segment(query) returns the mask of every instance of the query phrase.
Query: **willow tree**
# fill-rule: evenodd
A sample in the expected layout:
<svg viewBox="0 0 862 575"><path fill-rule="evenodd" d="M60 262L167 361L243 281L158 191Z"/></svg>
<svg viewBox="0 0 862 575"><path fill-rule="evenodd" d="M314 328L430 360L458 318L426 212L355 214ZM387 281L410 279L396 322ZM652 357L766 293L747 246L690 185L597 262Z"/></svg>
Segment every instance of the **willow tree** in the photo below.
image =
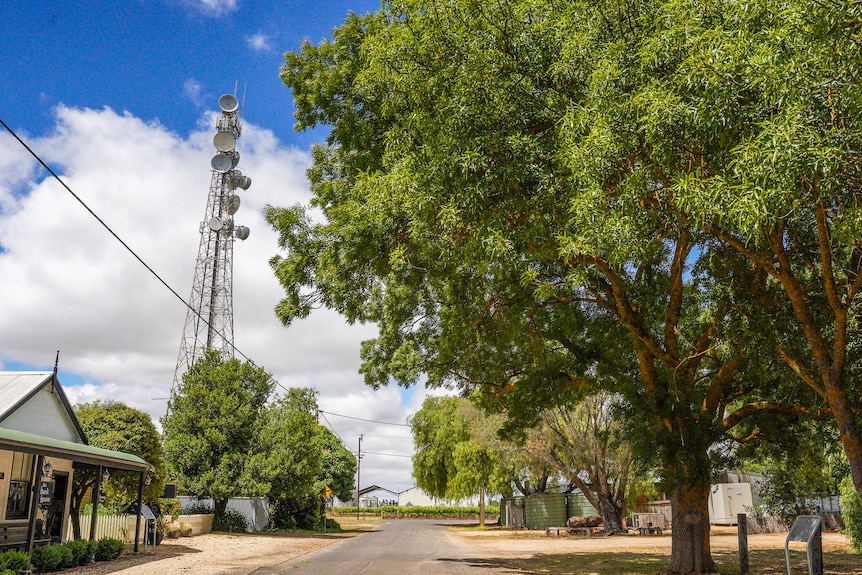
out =
<svg viewBox="0 0 862 575"><path fill-rule="evenodd" d="M534 413L588 391L600 374L634 366L636 377L611 378L639 428L634 449L655 455L674 510L671 573L704 573L716 570L709 548L708 497L717 446L732 438L740 423L762 412L802 413L817 401L803 394L781 393L761 364L760 343L771 345L765 317L735 285L751 286L763 298L774 294L739 252L717 241L713 232L667 199L673 183L663 179L662 165L695 166L687 147L674 145L673 136L687 141L664 111L675 99L648 101L658 72L649 65L691 50L686 36L665 34L671 2L571 2L564 5L528 0L487 5L467 0L407 0L390 2L374 15L349 17L329 41L287 54L282 76L294 93L299 130L322 124L332 128L326 142L313 148L311 206L266 211L286 253L270 262L287 293L275 311L285 324L324 304L350 320L377 323L380 335L362 345L363 371L369 385L429 383L484 389L485 398L513 412ZM727 19L732 24L733 4L712 3ZM705 106L696 111L703 122L711 122L712 110ZM647 137L660 132L666 139L647 146ZM701 16L691 7L692 26Z"/></svg>

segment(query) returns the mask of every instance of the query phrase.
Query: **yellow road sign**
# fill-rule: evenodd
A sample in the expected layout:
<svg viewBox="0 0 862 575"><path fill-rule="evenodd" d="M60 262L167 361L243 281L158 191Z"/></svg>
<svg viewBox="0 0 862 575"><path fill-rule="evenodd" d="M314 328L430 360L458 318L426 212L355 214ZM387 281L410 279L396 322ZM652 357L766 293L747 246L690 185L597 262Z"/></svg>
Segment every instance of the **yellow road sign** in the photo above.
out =
<svg viewBox="0 0 862 575"><path fill-rule="evenodd" d="M322 497L323 499L327 499L332 495L332 491L329 486L325 486L324 490L322 492Z"/></svg>

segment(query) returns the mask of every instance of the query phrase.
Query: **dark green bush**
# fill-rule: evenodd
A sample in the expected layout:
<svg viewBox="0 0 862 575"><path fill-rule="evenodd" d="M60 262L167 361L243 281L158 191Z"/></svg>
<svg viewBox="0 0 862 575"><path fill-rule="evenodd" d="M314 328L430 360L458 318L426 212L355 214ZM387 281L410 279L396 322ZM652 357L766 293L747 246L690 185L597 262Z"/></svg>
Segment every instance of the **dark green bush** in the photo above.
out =
<svg viewBox="0 0 862 575"><path fill-rule="evenodd" d="M214 518L212 530L218 532L244 533L248 532L248 523L245 517L236 510L227 509L222 517L217 516Z"/></svg>
<svg viewBox="0 0 862 575"><path fill-rule="evenodd" d="M385 506L378 508L358 508L354 507L334 508L335 512L340 515L348 515L358 513L363 513L369 515L377 515L382 518L405 519L479 519L479 507L455 507L405 506ZM499 515L499 504L488 504L485 509L486 517Z"/></svg>
<svg viewBox="0 0 862 575"><path fill-rule="evenodd" d="M0 554L0 571L9 570L15 572L27 569L29 561L26 553L17 551L8 551Z"/></svg>
<svg viewBox="0 0 862 575"><path fill-rule="evenodd" d="M855 489L850 477L848 476L842 482L840 489L840 504L842 511L842 518L845 525L844 533L850 540L854 550L858 553L862 553L862 501Z"/></svg>
<svg viewBox="0 0 862 575"><path fill-rule="evenodd" d="M185 515L206 514L214 514L214 506L203 501L194 501L181 507L180 513Z"/></svg>
<svg viewBox="0 0 862 575"><path fill-rule="evenodd" d="M94 557L95 561L109 561L118 557L123 551L125 546L123 541L113 538L104 538L97 541L94 550Z"/></svg>
<svg viewBox="0 0 862 575"><path fill-rule="evenodd" d="M91 544L89 541L83 540L75 540L64 543L63 545L69 548L72 556L72 563L69 567L88 565L92 561L95 544Z"/></svg>
<svg viewBox="0 0 862 575"><path fill-rule="evenodd" d="M306 494L279 500L272 503L270 507L270 519L273 526L278 529L289 529L312 530L318 527L322 528L321 511L322 500L315 494Z"/></svg>
<svg viewBox="0 0 862 575"><path fill-rule="evenodd" d="M70 550L62 545L45 545L34 548L32 553L31 560L34 567L41 573L45 573L57 571L63 568L66 563L71 561L71 554Z"/></svg>
<svg viewBox="0 0 862 575"><path fill-rule="evenodd" d="M0 575L17 575L17 572L10 569L3 569L5 570L0 570Z"/></svg>

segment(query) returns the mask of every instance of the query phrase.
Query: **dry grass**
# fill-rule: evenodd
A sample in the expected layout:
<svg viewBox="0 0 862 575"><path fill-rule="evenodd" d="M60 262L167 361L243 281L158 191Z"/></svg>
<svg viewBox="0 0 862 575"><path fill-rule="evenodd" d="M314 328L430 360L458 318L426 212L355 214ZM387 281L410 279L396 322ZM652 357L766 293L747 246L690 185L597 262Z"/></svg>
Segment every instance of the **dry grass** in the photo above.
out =
<svg viewBox="0 0 862 575"><path fill-rule="evenodd" d="M451 527L464 539L496 559L483 562L486 566L531 575L654 575L666 568L669 560L671 539L669 535L643 537L639 536L591 537L576 536L548 537L541 531L515 531L497 527L480 530L474 525ZM749 535L749 574L754 575L786 575L784 543L787 534ZM853 553L846 538L836 533L826 533L824 537L824 575L862 575L862 555ZM711 535L712 554L720 573L728 575L739 574L738 540L735 528L715 527ZM791 547L791 564L794 574L808 574L804 545L793 543Z"/></svg>

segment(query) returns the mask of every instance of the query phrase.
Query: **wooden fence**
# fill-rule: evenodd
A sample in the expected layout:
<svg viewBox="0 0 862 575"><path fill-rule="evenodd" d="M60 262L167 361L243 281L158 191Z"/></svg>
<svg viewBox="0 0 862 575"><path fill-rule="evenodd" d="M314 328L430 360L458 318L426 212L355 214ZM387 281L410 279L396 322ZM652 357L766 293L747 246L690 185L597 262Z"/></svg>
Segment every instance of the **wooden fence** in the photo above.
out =
<svg viewBox="0 0 862 575"><path fill-rule="evenodd" d="M135 535L135 525L136 515L98 515L94 540L98 540L102 538L114 538L122 540L127 543L133 543ZM91 515L80 515L81 537L86 540L90 538ZM73 531L70 525L67 531L66 540L73 540ZM145 528L145 521L142 517L141 532L142 538Z"/></svg>

